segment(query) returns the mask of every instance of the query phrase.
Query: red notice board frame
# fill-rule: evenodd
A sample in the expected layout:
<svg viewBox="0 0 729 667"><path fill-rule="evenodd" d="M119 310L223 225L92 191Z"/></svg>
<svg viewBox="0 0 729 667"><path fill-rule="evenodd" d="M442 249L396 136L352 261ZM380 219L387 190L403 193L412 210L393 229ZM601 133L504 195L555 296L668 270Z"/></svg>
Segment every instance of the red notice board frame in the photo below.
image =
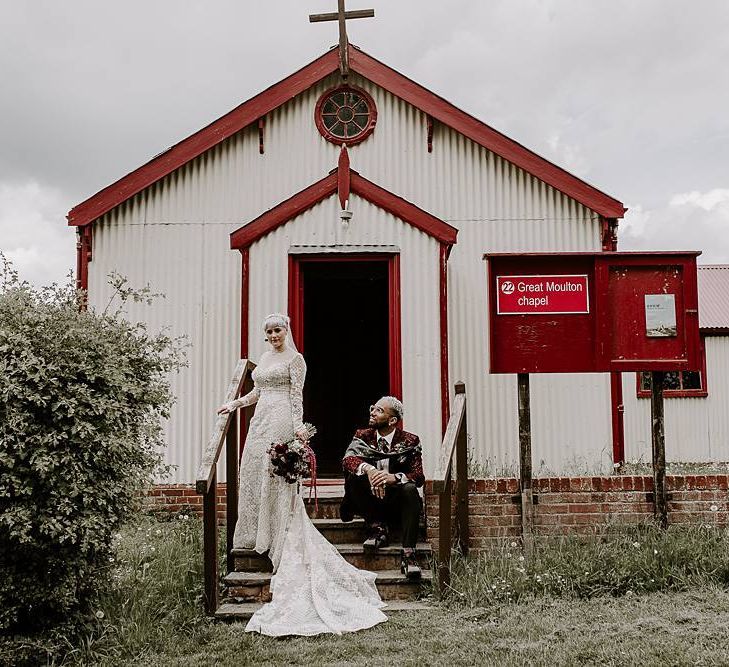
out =
<svg viewBox="0 0 729 667"><path fill-rule="evenodd" d="M697 251L645 252L502 253L486 254L489 304L490 369L492 373L555 373L699 370L701 365L696 264ZM497 314L496 282L498 277L552 276L557 275L573 276L582 274L588 275L589 313L561 313ZM670 336L650 337L646 334L645 295L674 294L676 333Z"/></svg>

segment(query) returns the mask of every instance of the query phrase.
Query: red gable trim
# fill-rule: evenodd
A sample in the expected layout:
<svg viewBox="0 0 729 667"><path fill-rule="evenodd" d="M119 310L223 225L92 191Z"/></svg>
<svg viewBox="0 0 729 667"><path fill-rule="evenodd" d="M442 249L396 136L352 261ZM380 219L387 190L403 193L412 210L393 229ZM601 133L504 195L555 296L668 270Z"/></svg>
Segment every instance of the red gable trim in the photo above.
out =
<svg viewBox="0 0 729 667"><path fill-rule="evenodd" d="M69 225L79 226L88 224L172 172L288 101L338 69L338 52L331 50L305 67L261 93L75 207L67 214ZM605 194L490 127L350 44L350 68L364 77L487 149L495 153L606 218L621 218L626 210L621 202Z"/></svg>
<svg viewBox="0 0 729 667"><path fill-rule="evenodd" d="M417 207L413 204L372 183L355 172L351 172L351 190L365 199L415 227L442 243L452 245L456 243L457 229Z"/></svg>
<svg viewBox="0 0 729 667"><path fill-rule="evenodd" d="M180 142L142 166L97 193L72 209L67 216L69 226L79 226L88 224L198 156L253 123L307 89L339 68L338 51L332 49L303 68L247 101L204 128Z"/></svg>
<svg viewBox="0 0 729 667"><path fill-rule="evenodd" d="M334 169L329 175L276 206L231 234L230 243L232 249L243 249L335 193L338 187L338 170ZM456 243L457 229L403 199L380 187L353 171L351 171L351 191L370 202L420 230L442 243L449 245Z"/></svg>
<svg viewBox="0 0 729 667"><path fill-rule="evenodd" d="M482 146L512 163L603 216L611 218L622 218L626 210L622 203L581 180L465 112L352 45L349 58L350 69Z"/></svg>

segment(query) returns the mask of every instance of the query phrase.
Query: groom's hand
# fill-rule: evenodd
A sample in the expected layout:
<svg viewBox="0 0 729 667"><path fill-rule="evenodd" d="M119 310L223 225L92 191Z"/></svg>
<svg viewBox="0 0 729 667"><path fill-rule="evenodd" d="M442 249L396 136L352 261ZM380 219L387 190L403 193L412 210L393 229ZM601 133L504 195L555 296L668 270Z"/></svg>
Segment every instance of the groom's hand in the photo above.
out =
<svg viewBox="0 0 729 667"><path fill-rule="evenodd" d="M367 473L371 488L374 495L378 498L384 498L386 486L392 485L397 483L397 479L394 475L372 467Z"/></svg>
<svg viewBox="0 0 729 667"><path fill-rule="evenodd" d="M378 498L384 498L385 492L385 485L388 474L384 471L373 467L367 471L368 479L374 496Z"/></svg>

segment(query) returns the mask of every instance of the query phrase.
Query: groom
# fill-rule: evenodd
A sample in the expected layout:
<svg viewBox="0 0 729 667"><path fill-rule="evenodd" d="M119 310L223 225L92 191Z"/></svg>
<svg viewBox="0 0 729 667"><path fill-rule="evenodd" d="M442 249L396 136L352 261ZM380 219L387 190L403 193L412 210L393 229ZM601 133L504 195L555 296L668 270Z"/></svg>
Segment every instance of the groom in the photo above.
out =
<svg viewBox="0 0 729 667"><path fill-rule="evenodd" d="M366 551L373 551L388 544L389 524L399 517L402 529L401 571L407 578L416 579L422 576L415 555L422 502L417 488L424 484L421 450L418 436L395 427L402 420L404 412L402 402L391 396L385 396L370 407L369 428L357 430L343 458L343 467L346 475L345 493L340 510L341 521L351 521L355 513L365 519L368 535L363 545Z"/></svg>

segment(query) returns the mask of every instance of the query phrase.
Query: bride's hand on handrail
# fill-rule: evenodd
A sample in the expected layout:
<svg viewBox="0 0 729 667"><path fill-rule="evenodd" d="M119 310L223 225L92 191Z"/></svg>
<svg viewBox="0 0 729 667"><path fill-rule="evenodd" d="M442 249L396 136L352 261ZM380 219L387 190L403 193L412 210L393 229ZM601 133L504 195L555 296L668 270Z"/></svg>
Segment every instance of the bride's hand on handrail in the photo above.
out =
<svg viewBox="0 0 729 667"><path fill-rule="evenodd" d="M231 412L231 408L230 404L224 404L218 408L217 413L218 415L223 414L227 414Z"/></svg>

